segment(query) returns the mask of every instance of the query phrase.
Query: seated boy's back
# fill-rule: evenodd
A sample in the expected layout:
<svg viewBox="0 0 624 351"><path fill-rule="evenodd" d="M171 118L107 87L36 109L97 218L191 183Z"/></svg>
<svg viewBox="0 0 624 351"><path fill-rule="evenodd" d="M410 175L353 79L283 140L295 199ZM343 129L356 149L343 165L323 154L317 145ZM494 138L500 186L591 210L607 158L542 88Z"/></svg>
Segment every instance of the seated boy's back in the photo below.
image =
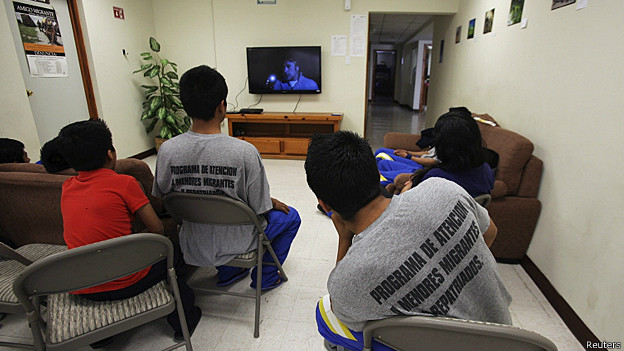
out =
<svg viewBox="0 0 624 351"><path fill-rule="evenodd" d="M263 215L266 236L269 240L279 262L284 263L301 221L296 210L275 199L270 197L269 185L259 153L253 145L221 133L221 125L226 115L227 85L222 75L212 68L203 65L191 69L184 73L180 80L180 101L193 122L191 130L164 143L158 154L153 194L161 197L171 192L181 192L208 195L225 195L244 202L258 215ZM183 222L180 232L180 244L186 263L201 266L217 266L220 286L225 286L243 278L248 274L248 270L224 265L239 254L251 251L257 247L258 232L253 225L216 226L207 224ZM274 265L267 265L262 270L262 290L275 288L283 282ZM257 268L253 269L251 287L256 288ZM266 251L263 262L273 262L273 257Z"/></svg>
<svg viewBox="0 0 624 351"><path fill-rule="evenodd" d="M153 194L159 197L171 192L179 192L209 195L225 195L246 203L257 214L265 213L273 208L269 191L269 185L261 159L254 146L244 141L221 134L201 134L190 131L165 142L159 151L154 183ZM251 234L254 230L253 225L237 226L218 226L184 222L180 232L180 243L186 263L199 266L222 265L241 253L250 251L256 248L254 238Z"/></svg>
<svg viewBox="0 0 624 351"><path fill-rule="evenodd" d="M59 150L78 172L77 176L70 177L63 185L61 200L61 210L63 218L64 239L69 249L101 241L132 234L132 223L136 214L140 216L150 232L163 233L162 224L154 212L147 197L136 179L130 176L117 174L113 169L116 163L116 156L112 143L112 136L103 121L84 121L71 124L61 130L57 142ZM132 285L147 275L149 268L117 280L75 292L81 294L115 290Z"/></svg>
<svg viewBox="0 0 624 351"><path fill-rule="evenodd" d="M112 135L105 123L99 119L71 123L60 131L56 144L58 151L79 174L70 178L63 184L61 204L64 226L64 237L69 249L132 234L132 224L135 215L139 216L149 232L163 234L163 225L155 213L147 197L136 179L127 175L120 175L113 171L116 163L116 153L112 143ZM72 292L93 301L109 301L129 298L140 294L166 278L167 270L166 260L161 260L150 267L127 276L96 286ZM194 294L179 275L177 281L189 332L192 334L201 317L201 310L194 305ZM182 338L181 322L177 310L168 315L167 320L175 332L174 338ZM179 250L174 244L174 268L179 271L182 267Z"/></svg>
<svg viewBox="0 0 624 351"><path fill-rule="evenodd" d="M490 225L490 219L486 210L457 185L449 181L441 179L431 179L398 197L394 197L382 215L355 238L345 257L336 266L328 279L328 290L331 297L333 310L337 317L353 330L362 330L366 321L380 319L398 315L418 315L422 314L443 315L466 319L511 324L508 308L511 298L496 271L496 263L481 235ZM405 215L405 209L410 209L410 215Z"/></svg>

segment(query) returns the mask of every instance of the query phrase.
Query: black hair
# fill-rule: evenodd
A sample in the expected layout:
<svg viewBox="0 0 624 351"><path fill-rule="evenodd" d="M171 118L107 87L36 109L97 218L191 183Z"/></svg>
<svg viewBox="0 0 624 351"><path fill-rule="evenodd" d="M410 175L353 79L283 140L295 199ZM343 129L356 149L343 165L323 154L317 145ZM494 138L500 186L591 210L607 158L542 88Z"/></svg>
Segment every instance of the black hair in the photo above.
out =
<svg viewBox="0 0 624 351"><path fill-rule="evenodd" d="M454 172L463 171L478 167L485 162L483 143L480 131L476 122L470 117L467 118L464 113L457 111L452 111L441 116L436 123L434 130L434 144L436 155L440 162L438 167L450 172Z"/></svg>
<svg viewBox="0 0 624 351"><path fill-rule="evenodd" d="M17 140L8 138L0 138L0 163L24 163L24 151L25 147L23 143Z"/></svg>
<svg viewBox="0 0 624 351"><path fill-rule="evenodd" d="M64 157L60 154L58 150L57 143L58 137L57 137L49 141L44 144L40 151L40 159L42 164L48 173L57 173L65 170L71 168L69 164Z"/></svg>
<svg viewBox="0 0 624 351"><path fill-rule="evenodd" d="M471 111L467 108L463 106L459 107L453 107L449 108L449 112L456 112L460 114L461 114L462 117L472 119L472 115Z"/></svg>
<svg viewBox="0 0 624 351"><path fill-rule="evenodd" d="M104 120L93 120L81 121L70 124L62 128L58 136L56 145L59 153L63 156L70 166L77 171L88 171L103 168L106 162L108 151L114 151L112 140L112 135Z"/></svg>
<svg viewBox="0 0 624 351"><path fill-rule="evenodd" d="M200 65L185 72L182 76L179 82L180 90L180 99L185 111L190 117L206 121L208 121L214 118L216 109L227 97L228 89L224 77L217 71L205 65Z"/></svg>
<svg viewBox="0 0 624 351"><path fill-rule="evenodd" d="M345 220L351 219L358 211L380 195L379 182L379 175L375 159L371 148L367 140L352 132L346 131L340 131L329 134L316 134L312 136L308 149L305 165L308 185L318 198L327 204Z"/></svg>

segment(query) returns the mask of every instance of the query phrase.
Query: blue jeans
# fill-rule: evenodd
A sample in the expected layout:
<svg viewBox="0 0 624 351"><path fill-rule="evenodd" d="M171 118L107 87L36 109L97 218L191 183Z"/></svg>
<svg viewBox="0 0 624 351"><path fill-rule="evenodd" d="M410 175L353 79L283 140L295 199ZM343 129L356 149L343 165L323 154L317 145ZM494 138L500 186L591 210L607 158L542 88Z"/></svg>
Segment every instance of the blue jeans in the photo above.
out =
<svg viewBox="0 0 624 351"><path fill-rule="evenodd" d="M288 254L291 244L295 237L301 223L300 217L297 211L293 208L289 207L290 210L288 214L277 210L271 210L264 215L267 221L267 226L265 229L265 233L268 239L272 240L271 245L280 264L283 264ZM275 283L279 278L277 266L271 265L263 265L262 272L262 287L267 287ZM240 272L241 268L228 266L217 266L220 281L224 281ZM251 286L255 288L257 275L256 276L257 267L253 268L251 276L252 281ZM264 251L263 262L273 262L273 258L268 251Z"/></svg>
<svg viewBox="0 0 624 351"><path fill-rule="evenodd" d="M393 160L389 160L380 158L376 158L378 169L382 178L380 180L381 185L385 186L393 182L396 176L403 173L412 173L415 171L424 167L414 161L401 157L395 156L392 149L380 148L375 153L376 157L380 153L385 153Z"/></svg>

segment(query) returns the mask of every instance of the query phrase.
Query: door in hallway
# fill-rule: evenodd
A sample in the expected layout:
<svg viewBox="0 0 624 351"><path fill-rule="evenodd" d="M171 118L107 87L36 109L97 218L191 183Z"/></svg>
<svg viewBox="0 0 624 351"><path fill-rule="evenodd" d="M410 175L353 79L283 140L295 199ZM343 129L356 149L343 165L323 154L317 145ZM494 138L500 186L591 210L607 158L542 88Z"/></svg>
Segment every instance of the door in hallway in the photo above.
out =
<svg viewBox="0 0 624 351"><path fill-rule="evenodd" d="M74 121L85 120L90 117L78 57L67 0L50 0L50 5L42 2L4 0L4 4L26 88L30 95L29 99L39 139L42 145L56 136L62 127ZM32 77L29 63L34 66L38 74ZM30 61L28 60L24 43L28 43ZM60 72L56 78L48 76ZM62 54L65 60L57 60ZM62 61L66 61L66 67ZM26 8L35 9L31 11Z"/></svg>
<svg viewBox="0 0 624 351"><path fill-rule="evenodd" d="M373 92L372 97L373 101L392 101L394 97L394 82L396 54L396 50L374 50L374 62L375 62L373 74Z"/></svg>

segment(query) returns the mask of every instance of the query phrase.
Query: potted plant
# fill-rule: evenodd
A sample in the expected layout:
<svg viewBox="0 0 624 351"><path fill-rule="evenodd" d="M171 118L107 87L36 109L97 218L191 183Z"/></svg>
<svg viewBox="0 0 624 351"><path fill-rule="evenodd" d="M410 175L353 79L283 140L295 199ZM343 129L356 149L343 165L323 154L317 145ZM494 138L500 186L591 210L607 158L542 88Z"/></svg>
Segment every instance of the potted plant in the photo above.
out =
<svg viewBox="0 0 624 351"><path fill-rule="evenodd" d="M156 148L157 150L164 141L187 131L191 125L191 120L184 111L179 98L179 87L177 69L177 64L166 59L161 59L158 53L160 50L160 45L155 38L150 37L149 42L150 48L152 52L144 52L140 54L145 62L140 68L132 73L134 74L142 72L144 77L149 78L157 84L145 84L140 87L144 89L145 97L143 104L143 111L141 115L141 121L150 121L146 128L146 132L150 133L160 121L160 129L159 134L156 138Z"/></svg>

